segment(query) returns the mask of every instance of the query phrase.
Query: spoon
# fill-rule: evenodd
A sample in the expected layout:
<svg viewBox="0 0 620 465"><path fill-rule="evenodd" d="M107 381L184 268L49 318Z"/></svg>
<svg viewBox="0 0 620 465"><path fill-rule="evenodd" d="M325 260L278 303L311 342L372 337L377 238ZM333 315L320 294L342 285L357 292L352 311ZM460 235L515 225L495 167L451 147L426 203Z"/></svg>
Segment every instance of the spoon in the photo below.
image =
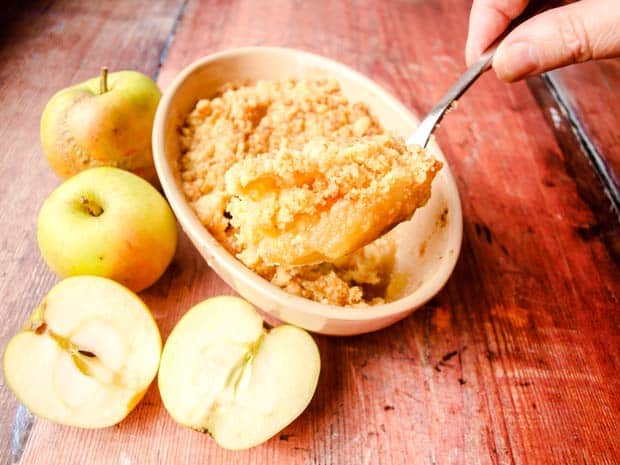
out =
<svg viewBox="0 0 620 465"><path fill-rule="evenodd" d="M463 73L456 82L444 95L439 102L435 105L421 122L415 132L406 141L406 145L416 145L425 148L432 134L444 116L458 98L465 93L470 86L475 82L477 78L490 68L495 53L502 40L517 26L531 17L543 11L552 7L556 1L544 1L532 2L519 17L513 20L507 28L480 57L480 58Z"/></svg>

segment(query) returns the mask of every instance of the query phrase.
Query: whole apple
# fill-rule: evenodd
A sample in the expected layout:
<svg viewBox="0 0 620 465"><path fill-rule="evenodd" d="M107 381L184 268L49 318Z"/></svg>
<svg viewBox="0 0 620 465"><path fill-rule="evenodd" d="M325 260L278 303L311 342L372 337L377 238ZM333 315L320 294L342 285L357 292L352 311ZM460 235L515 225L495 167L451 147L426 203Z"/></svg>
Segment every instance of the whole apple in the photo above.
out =
<svg viewBox="0 0 620 465"><path fill-rule="evenodd" d="M38 222L38 243L44 259L59 276L94 275L112 279L137 292L150 286L163 274L174 254L177 242L177 230L175 218L167 202L155 188L143 179L126 171L110 167L101 167L85 170L61 184L47 199L40 210Z"/></svg>
<svg viewBox="0 0 620 465"><path fill-rule="evenodd" d="M62 424L92 428L106 427L120 422L140 401L157 372L161 349L161 339L158 328L149 310L139 297L119 284L107 279L91 276L80 276L66 279L53 287L20 330L7 344L3 359L4 374L7 384L19 400L37 415Z"/></svg>
<svg viewBox="0 0 620 465"><path fill-rule="evenodd" d="M53 96L44 109L41 121L40 132L43 150L48 161L54 170L61 178L66 179L85 169L100 166L113 166L130 171L156 185L158 181L152 158L151 136L154 117L161 93L157 86L149 77L134 71L121 71L108 74L104 67L101 76L60 91Z"/></svg>

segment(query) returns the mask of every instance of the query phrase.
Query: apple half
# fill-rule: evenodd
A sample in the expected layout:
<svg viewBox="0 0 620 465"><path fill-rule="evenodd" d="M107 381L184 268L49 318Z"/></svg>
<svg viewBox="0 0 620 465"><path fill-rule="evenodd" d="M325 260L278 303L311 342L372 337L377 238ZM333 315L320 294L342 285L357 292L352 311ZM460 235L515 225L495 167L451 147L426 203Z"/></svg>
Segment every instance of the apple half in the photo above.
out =
<svg viewBox="0 0 620 465"><path fill-rule="evenodd" d="M316 390L320 369L320 354L313 339L305 330L289 325L283 325L268 331L264 328L262 320L251 304L240 298L227 296L208 299L189 310L175 327L164 346L158 378L159 389L165 407L176 421L197 431L208 433L224 448L235 450L250 448L268 440L289 424L305 410Z"/></svg>
<svg viewBox="0 0 620 465"><path fill-rule="evenodd" d="M137 295L116 282L101 277L81 276L66 279L54 286L24 325L21 331L10 340L4 352L4 372L7 383L18 399L36 415L61 424L90 428L109 427L123 420L141 399L157 373L161 350L161 337L157 326L149 310Z"/></svg>

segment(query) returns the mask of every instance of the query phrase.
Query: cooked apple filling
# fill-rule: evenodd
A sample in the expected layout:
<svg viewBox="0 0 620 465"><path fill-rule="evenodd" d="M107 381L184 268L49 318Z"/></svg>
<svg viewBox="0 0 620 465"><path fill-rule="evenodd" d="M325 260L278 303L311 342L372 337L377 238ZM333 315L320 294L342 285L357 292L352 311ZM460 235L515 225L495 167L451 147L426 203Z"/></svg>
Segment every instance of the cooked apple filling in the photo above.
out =
<svg viewBox="0 0 620 465"><path fill-rule="evenodd" d="M243 249L239 256L248 266L262 261L267 264L308 265L334 261L355 251L376 239L394 225L410 218L418 206L425 204L430 195L431 182L441 165L421 149L409 150L400 139L386 135L348 139L315 138L299 150L284 148L270 153L249 157L233 165L226 173L226 191L233 196L226 209L232 216L231 224L238 230L237 237Z"/></svg>
<svg viewBox="0 0 620 465"><path fill-rule="evenodd" d="M375 239L398 222L408 219L430 196L431 183L441 164L420 150L409 150L400 138L386 134L364 104L348 102L336 80L290 80L260 81L254 85L230 86L214 98L199 100L182 127L180 168L184 192L202 222L216 239L254 271L287 291L319 302L353 306L384 302L393 263L395 247L388 235Z"/></svg>

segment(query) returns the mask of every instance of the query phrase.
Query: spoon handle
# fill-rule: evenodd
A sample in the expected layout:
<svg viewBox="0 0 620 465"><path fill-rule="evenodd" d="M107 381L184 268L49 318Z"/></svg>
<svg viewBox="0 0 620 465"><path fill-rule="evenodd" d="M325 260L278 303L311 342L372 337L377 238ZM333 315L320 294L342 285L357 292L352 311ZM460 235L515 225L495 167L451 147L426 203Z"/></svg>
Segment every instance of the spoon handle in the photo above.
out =
<svg viewBox="0 0 620 465"><path fill-rule="evenodd" d="M422 147L426 147L432 133L443 117L453 104L473 83L480 75L490 68L493 57L497 48L500 43L506 36L510 32L517 26L529 18L543 11L562 3L558 1L548 0L546 1L533 1L523 13L510 23L508 27L481 56L478 61L471 66L463 73L452 87L446 92L437 105L433 107L427 115L420 123L417 129L406 141L406 145L417 145Z"/></svg>
<svg viewBox="0 0 620 465"><path fill-rule="evenodd" d="M406 145L417 145L421 147L426 147L432 133L450 107L473 83L483 72L490 68L491 64L497 45L496 43L492 48L488 49L479 59L462 74L456 82L444 95L439 102L435 105L421 122L413 134L406 141Z"/></svg>

